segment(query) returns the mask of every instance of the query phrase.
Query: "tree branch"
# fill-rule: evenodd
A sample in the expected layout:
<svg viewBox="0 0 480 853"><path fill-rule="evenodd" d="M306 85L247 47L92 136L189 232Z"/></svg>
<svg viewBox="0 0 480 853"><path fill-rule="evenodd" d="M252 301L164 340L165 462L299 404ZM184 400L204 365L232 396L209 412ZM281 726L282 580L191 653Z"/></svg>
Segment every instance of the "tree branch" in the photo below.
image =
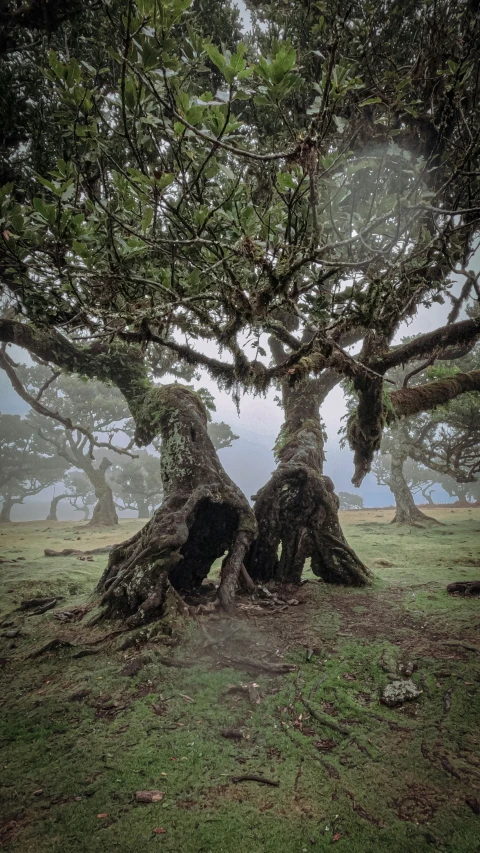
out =
<svg viewBox="0 0 480 853"><path fill-rule="evenodd" d="M480 318L475 318L444 326L432 332L422 335L407 343L392 350L371 365L379 372L383 373L392 368L422 357L429 356L453 346L465 344L473 345L480 337Z"/></svg>
<svg viewBox="0 0 480 853"><path fill-rule="evenodd" d="M428 411L446 404L461 394L474 391L480 391L480 370L475 370L468 373L459 373L451 377L441 379L419 386L393 391L390 395L393 411L385 413L387 423L391 423L398 417L410 417L424 411Z"/></svg>

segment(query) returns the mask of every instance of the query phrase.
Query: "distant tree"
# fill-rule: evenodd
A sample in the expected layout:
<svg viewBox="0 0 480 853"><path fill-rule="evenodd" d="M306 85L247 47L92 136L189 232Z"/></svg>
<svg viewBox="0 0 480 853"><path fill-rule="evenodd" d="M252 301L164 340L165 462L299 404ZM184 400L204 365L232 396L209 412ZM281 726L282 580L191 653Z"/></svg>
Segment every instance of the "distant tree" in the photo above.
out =
<svg viewBox="0 0 480 853"><path fill-rule="evenodd" d="M65 476L61 485L60 492L52 498L48 515L46 520L51 521L58 521L57 510L60 501L68 499L71 506L75 509L83 512L84 516L83 520L87 521L90 516L90 508L96 501L95 492L91 483L87 477L80 471L70 471Z"/></svg>
<svg viewBox="0 0 480 853"><path fill-rule="evenodd" d="M455 505L462 507L468 507L480 503L480 478L473 482L465 483L460 483L445 475L437 474L436 479L449 496L457 499Z"/></svg>
<svg viewBox="0 0 480 853"><path fill-rule="evenodd" d="M97 499L90 524L113 525L118 523L112 491L105 474L113 463L110 456L127 453L126 448L113 444L114 437L121 435L124 446L130 442L129 429L132 423L124 399L117 389L109 387L98 382L87 383L74 376L70 376L59 371L54 372L41 365L29 367L3 363L3 369L7 372L15 390L33 407L26 418L32 427L67 464L68 468L76 468L82 471L91 483ZM104 449L110 454L104 455Z"/></svg>
<svg viewBox="0 0 480 853"><path fill-rule="evenodd" d="M422 512L415 503L412 492L421 492L428 502L432 502L428 497L432 486L440 477L445 476L458 483L474 482L480 473L480 392L473 391L453 399L447 404L402 420L393 420L383 434L380 454L388 455L390 471L387 475L385 468L385 460L376 460L373 467L379 483L388 485L395 497L396 511L393 523L417 525L436 524L437 520ZM387 375L400 389L422 384L429 378L439 381L443 378L447 381L458 374L463 375L465 371L478 369L480 365L480 346L476 345L467 355L454 360L440 360L434 364L436 358L430 358L427 362L410 365L408 369L397 369ZM406 470L408 459L410 463Z"/></svg>
<svg viewBox="0 0 480 853"><path fill-rule="evenodd" d="M339 510L347 510L364 509L364 501L361 496L350 493L343 491L338 492L339 502Z"/></svg>
<svg viewBox="0 0 480 853"><path fill-rule="evenodd" d="M117 508L124 510L135 510L138 514L138 518L143 519L149 518L154 508L162 498L163 490L160 474L160 459L158 455L153 455L144 451L139 454L138 458L132 459L118 460L111 469L110 480L117 504Z"/></svg>
<svg viewBox="0 0 480 853"><path fill-rule="evenodd" d="M64 459L60 459L48 443L44 441L30 423L18 415L0 414L0 497L2 501L2 508L0 514L0 522L9 522L12 507L16 504L22 504L25 498L39 494L44 489L52 485L62 477L68 465Z"/></svg>

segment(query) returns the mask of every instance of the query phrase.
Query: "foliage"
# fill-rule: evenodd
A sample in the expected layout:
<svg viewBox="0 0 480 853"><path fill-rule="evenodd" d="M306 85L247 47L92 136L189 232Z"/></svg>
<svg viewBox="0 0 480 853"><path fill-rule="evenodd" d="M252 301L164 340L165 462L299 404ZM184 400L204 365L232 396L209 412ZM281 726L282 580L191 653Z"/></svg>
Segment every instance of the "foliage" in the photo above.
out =
<svg viewBox="0 0 480 853"><path fill-rule="evenodd" d="M363 499L361 496L349 493L344 491L340 491L338 495L340 503L340 510L348 510L363 509L364 503Z"/></svg>
<svg viewBox="0 0 480 853"><path fill-rule="evenodd" d="M0 496L3 500L3 510L8 520L10 508L13 504L22 503L25 497L36 495L48 486L52 485L62 477L68 465L54 453L48 443L42 439L32 425L18 415L0 414Z"/></svg>

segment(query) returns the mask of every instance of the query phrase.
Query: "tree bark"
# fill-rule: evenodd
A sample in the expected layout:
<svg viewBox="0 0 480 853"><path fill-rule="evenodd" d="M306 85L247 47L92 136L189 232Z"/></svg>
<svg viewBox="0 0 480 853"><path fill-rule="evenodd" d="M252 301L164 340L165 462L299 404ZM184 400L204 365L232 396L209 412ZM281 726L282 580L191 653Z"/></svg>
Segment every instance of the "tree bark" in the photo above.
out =
<svg viewBox="0 0 480 853"><path fill-rule="evenodd" d="M312 572L327 582L360 586L366 584L370 573L346 542L338 518L338 501L332 481L323 474L323 435L319 412L320 405L331 387L338 382L338 377L333 381L324 383L321 379L305 379L291 386L285 381L282 391L285 420L276 443L276 455L280 464L271 479L259 492L255 498L255 512L259 531L246 559L246 567L253 580L265 582L272 581L299 583L306 558L310 557Z"/></svg>
<svg viewBox="0 0 480 853"><path fill-rule="evenodd" d="M107 615L117 614L127 617L128 624L136 626L163 615L169 587L184 595L197 590L207 576L214 561L226 554L222 566L218 600L223 608L231 609L244 555L256 533L255 517L244 495L224 472L207 432L206 409L196 393L180 385L158 387L148 394L142 410L137 410L137 441L142 444L150 443L153 433L160 432L162 439L161 472L164 489L163 503L147 524L129 540L112 549L108 565L99 585Z"/></svg>
<svg viewBox="0 0 480 853"><path fill-rule="evenodd" d="M149 503L145 500L137 499L138 519L149 519L151 514L149 508Z"/></svg>
<svg viewBox="0 0 480 853"><path fill-rule="evenodd" d="M113 497L112 491L106 480L106 472L112 464L108 458L104 457L97 469L92 465L86 464L83 469L93 486L97 500L92 516L88 526L112 526L118 524L118 518Z"/></svg>
<svg viewBox="0 0 480 853"><path fill-rule="evenodd" d="M430 524L442 524L435 519L424 514L416 505L413 497L403 473L403 467L407 457L403 455L401 451L394 448L391 454L391 470L389 486L395 498L396 510L395 515L391 523L394 524L423 527Z"/></svg>
<svg viewBox="0 0 480 853"><path fill-rule="evenodd" d="M58 521L57 514L57 507L59 502L63 499L70 496L67 494L60 494L62 495L55 496L50 503L50 507L49 512L46 518L47 521Z"/></svg>
<svg viewBox="0 0 480 853"><path fill-rule="evenodd" d="M9 523L11 520L11 510L13 506L16 502L8 496L5 496L3 502L2 507L0 513L0 523Z"/></svg>

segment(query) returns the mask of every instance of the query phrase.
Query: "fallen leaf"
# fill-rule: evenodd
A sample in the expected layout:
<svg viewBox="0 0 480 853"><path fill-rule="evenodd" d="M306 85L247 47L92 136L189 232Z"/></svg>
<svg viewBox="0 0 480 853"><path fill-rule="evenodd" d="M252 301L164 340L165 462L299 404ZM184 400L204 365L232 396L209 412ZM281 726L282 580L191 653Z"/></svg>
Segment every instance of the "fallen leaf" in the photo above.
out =
<svg viewBox="0 0 480 853"><path fill-rule="evenodd" d="M136 791L135 797L137 802L148 803L158 802L162 800L164 795L162 791L154 790L152 791Z"/></svg>
<svg viewBox="0 0 480 853"><path fill-rule="evenodd" d="M154 833L159 834L164 834L166 833L166 829L162 828L155 828L153 831Z"/></svg>
<svg viewBox="0 0 480 853"><path fill-rule="evenodd" d="M108 813L99 813L101 814L97 814L97 818L100 819L102 819L108 817Z"/></svg>
<svg viewBox="0 0 480 853"><path fill-rule="evenodd" d="M342 833L338 832L333 837L333 842L335 842L339 841L342 837Z"/></svg>

